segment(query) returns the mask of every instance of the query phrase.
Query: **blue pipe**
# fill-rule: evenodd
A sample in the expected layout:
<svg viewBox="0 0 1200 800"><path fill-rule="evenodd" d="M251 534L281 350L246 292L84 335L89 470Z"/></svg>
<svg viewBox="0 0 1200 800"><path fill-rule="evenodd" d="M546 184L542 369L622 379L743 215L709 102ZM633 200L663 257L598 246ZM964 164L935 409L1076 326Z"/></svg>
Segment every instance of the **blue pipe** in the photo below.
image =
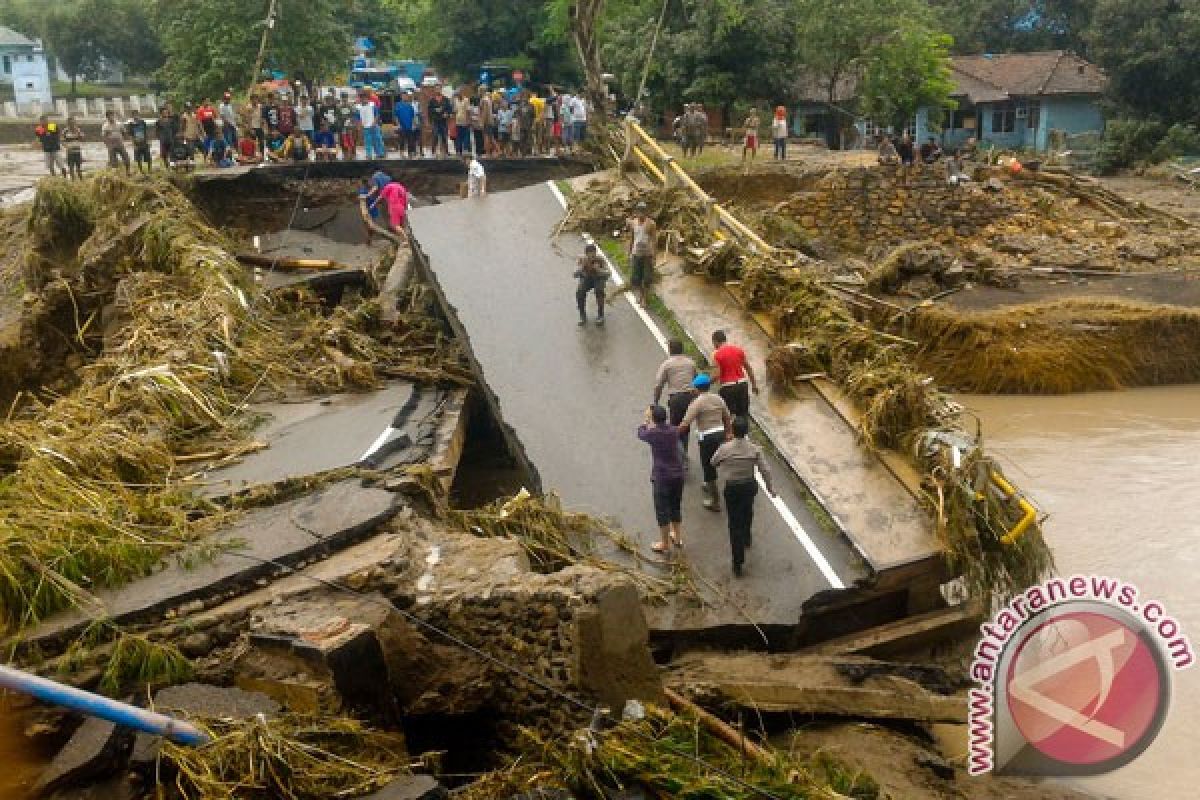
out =
<svg viewBox="0 0 1200 800"><path fill-rule="evenodd" d="M210 741L209 735L190 723L162 714L147 710L5 666L0 665L0 687L30 695L46 703L61 706L143 732L159 735L179 744L195 746L203 745Z"/></svg>

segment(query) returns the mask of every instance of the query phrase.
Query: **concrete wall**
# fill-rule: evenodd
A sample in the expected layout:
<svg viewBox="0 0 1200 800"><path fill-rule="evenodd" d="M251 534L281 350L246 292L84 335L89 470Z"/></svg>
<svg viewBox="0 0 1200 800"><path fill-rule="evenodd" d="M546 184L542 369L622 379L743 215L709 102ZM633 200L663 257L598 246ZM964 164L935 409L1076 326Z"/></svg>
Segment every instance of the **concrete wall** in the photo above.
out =
<svg viewBox="0 0 1200 800"><path fill-rule="evenodd" d="M1105 125L1104 117L1098 104L1096 98L1084 96L1065 96L1047 99L1043 104L1043 123L1045 130L1038 147L1043 150L1048 145L1050 129L1063 130L1069 135L1104 131Z"/></svg>

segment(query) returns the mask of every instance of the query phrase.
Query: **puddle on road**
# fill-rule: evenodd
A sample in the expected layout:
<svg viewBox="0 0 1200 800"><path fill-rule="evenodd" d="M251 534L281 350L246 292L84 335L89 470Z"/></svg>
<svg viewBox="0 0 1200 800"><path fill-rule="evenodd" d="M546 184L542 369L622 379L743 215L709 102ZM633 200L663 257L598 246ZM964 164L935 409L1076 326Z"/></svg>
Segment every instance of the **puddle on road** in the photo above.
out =
<svg viewBox="0 0 1200 800"><path fill-rule="evenodd" d="M1046 397L1018 396L959 396L959 400L980 417L989 450L1000 458L1008 473L1050 516L1045 529L1061 573L1103 573L1135 583L1144 595L1159 600L1183 625L1195 648L1200 641L1200 593L1195 592L1200 547L1200 385ZM1109 775L1079 782L1084 789L1131 800L1148 796L1146 788L1152 786L1156 797L1191 797L1200 778L1200 766L1193 757L1193 729L1200 724L1200 674L1194 670L1175 674L1172 704L1166 724L1151 748L1133 763Z"/></svg>

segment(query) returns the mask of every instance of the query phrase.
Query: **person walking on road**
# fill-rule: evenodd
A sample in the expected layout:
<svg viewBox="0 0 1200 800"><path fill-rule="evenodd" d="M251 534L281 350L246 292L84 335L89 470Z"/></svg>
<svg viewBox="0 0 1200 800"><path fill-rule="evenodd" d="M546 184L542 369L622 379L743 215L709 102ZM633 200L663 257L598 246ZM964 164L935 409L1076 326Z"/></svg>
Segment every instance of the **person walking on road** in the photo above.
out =
<svg viewBox="0 0 1200 800"><path fill-rule="evenodd" d="M487 177L483 166L473 154L467 153L464 157L464 161L467 167L467 198L485 197L487 193Z"/></svg>
<svg viewBox="0 0 1200 800"><path fill-rule="evenodd" d="M755 475L755 467L759 472L770 496L775 496L772 478L761 449L747 438L750 426L746 416L738 416L733 421L733 439L722 444L712 456L712 463L724 485L723 491L727 512L733 571L736 576L741 576L746 549L752 545L753 504L758 491Z"/></svg>
<svg viewBox="0 0 1200 800"><path fill-rule="evenodd" d="M657 241L657 227L655 221L647 216L647 205L643 202L637 202L635 209L635 216L628 224L630 235L628 249L631 267L630 286L635 291L639 301L644 305L646 298L646 288L653 279Z"/></svg>
<svg viewBox="0 0 1200 800"><path fill-rule="evenodd" d="M757 396L759 389L755 374L742 348L728 343L726 334L720 329L711 334L714 348L713 361L718 365L720 386L719 392L733 416L748 416L750 395L751 390Z"/></svg>
<svg viewBox="0 0 1200 800"><path fill-rule="evenodd" d="M586 300L589 292L594 292L596 300L597 310L596 324L601 327L605 321L605 284L610 275L610 271L604 259L599 255L595 244L587 244L584 255L578 259L578 267L574 274L578 281L575 297L580 319L578 325L583 326L587 324L586 307Z"/></svg>
<svg viewBox="0 0 1200 800"><path fill-rule="evenodd" d="M652 456L651 480L653 488L652 494L656 518L660 531L660 541L651 546L653 551L664 554L668 553L672 545L682 548L681 507L684 478L683 467L678 442L678 429L669 423L667 410L659 405L652 405L646 410L644 422L637 430L638 438L650 445Z"/></svg>
<svg viewBox="0 0 1200 800"><path fill-rule="evenodd" d="M697 429L701 462L703 473L703 505L711 511L721 511L719 495L716 490L717 474L711 462L712 456L731 433L731 416L724 400L718 395L710 393L711 379L707 374L701 373L692 381L697 394L688 407L678 429L681 436L686 436L693 426Z"/></svg>
<svg viewBox="0 0 1200 800"><path fill-rule="evenodd" d="M661 363L658 370L653 395L653 404L658 405L665 388L667 395L667 406L670 424L676 426L681 424L688 408L696 393L693 387L693 382L698 373L694 359L684 354L683 342L678 339L671 339L668 343L668 358ZM688 438L685 432L679 437L686 467L686 457L688 449Z"/></svg>

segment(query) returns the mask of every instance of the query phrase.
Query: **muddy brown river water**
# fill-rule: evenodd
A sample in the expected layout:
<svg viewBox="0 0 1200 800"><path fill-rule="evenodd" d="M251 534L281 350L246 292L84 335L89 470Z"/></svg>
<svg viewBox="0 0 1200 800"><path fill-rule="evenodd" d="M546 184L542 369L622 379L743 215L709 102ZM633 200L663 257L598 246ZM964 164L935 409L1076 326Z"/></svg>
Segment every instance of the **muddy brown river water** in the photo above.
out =
<svg viewBox="0 0 1200 800"><path fill-rule="evenodd" d="M1000 458L1010 477L1050 515L1045 528L1061 574L1092 573L1109 575L1137 584L1143 596L1157 598L1184 627L1195 649L1200 640L1200 415L1200 387L1186 386L1050 397L963 396L958 399L981 419L989 449ZM1196 758L1195 732L1200 723L1200 667L1174 675L1172 704L1166 722L1156 741L1140 758L1116 772L1079 783L1079 788L1124 800L1147 798L1193 798L1200 795L1200 759Z"/></svg>

